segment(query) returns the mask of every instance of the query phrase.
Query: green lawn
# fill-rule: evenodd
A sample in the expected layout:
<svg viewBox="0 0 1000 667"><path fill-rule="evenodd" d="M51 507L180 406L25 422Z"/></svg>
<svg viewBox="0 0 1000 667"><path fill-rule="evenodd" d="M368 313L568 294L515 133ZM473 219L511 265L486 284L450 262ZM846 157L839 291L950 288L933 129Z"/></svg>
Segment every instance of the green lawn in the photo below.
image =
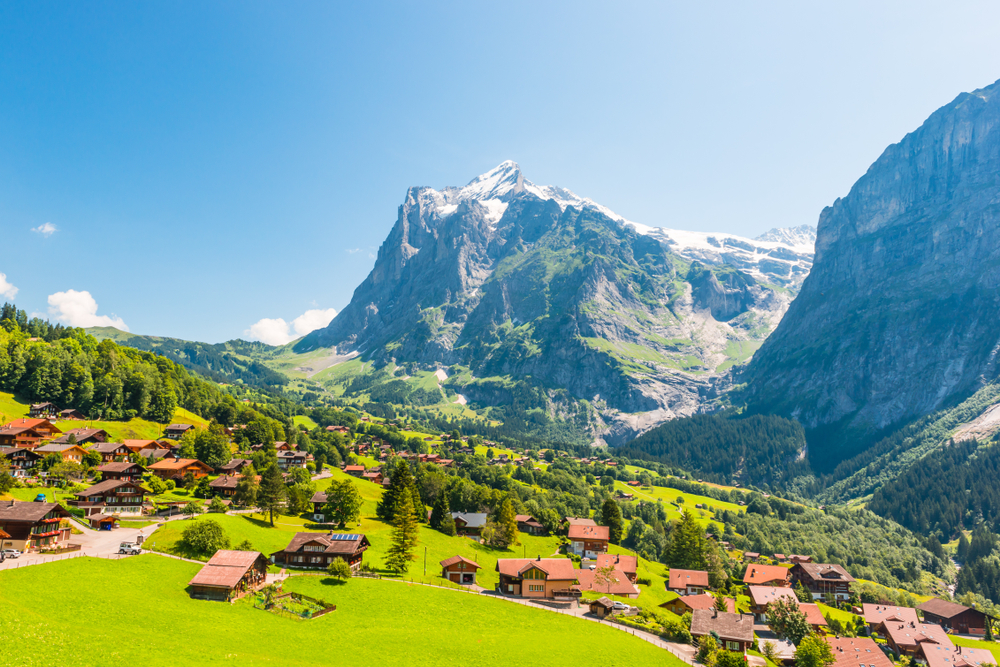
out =
<svg viewBox="0 0 1000 667"><path fill-rule="evenodd" d="M243 605L191 600L185 588L200 566L147 554L118 561L84 558L0 572L0 636L4 637L3 665L35 665L98 666L128 664L152 665L263 664L296 667L311 665L531 665L588 664L683 667L681 662L665 651L604 625L481 596L395 582L354 579L343 585L331 585L325 577L299 577L288 580L286 590L304 593L336 604L338 610L321 618L305 621L287 619ZM67 631L79 627L82 619L101 619L86 623L86 631ZM169 619L169 628L153 623L152 619Z"/></svg>
<svg viewBox="0 0 1000 667"><path fill-rule="evenodd" d="M296 426L303 426L308 429L311 430L317 427L317 423L309 417L304 415L297 415L293 417L293 421Z"/></svg>

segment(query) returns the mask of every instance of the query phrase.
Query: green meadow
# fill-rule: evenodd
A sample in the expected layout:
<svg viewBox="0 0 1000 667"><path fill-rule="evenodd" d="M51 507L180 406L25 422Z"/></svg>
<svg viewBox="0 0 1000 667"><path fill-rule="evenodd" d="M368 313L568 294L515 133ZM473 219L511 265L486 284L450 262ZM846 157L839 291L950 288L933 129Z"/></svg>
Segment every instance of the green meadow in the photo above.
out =
<svg viewBox="0 0 1000 667"><path fill-rule="evenodd" d="M307 666L312 665L435 665L456 664L477 666L592 664L635 667L671 665L681 667L682 663L666 651L605 625L483 596L392 581L354 579L340 586L325 577L294 577L285 582L285 590L303 593L335 604L338 610L319 619L293 620L261 611L242 601L235 604L192 600L185 588L200 566L150 554L117 561L82 558L0 572L0 635L5 639L0 659L6 666L51 665L78 667L121 665L201 665L210 664Z"/></svg>

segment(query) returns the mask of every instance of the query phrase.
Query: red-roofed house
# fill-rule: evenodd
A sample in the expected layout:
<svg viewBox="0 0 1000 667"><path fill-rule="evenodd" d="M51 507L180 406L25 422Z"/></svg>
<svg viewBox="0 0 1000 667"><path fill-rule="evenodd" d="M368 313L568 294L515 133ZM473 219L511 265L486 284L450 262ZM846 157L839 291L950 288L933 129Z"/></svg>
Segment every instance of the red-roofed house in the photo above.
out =
<svg viewBox="0 0 1000 667"><path fill-rule="evenodd" d="M578 582L573 588L582 591L593 591L608 595L614 595L634 599L639 596L640 590L630 580L626 573L616 567L606 578L600 578L596 569L585 568L576 571Z"/></svg>
<svg viewBox="0 0 1000 667"><path fill-rule="evenodd" d="M442 567L442 577L454 583L465 585L475 585L477 570L482 567L474 561L459 555L457 555L439 562Z"/></svg>
<svg viewBox="0 0 1000 667"><path fill-rule="evenodd" d="M892 662L884 653L876 642L870 638L864 637L835 637L829 636L824 638L831 648L835 661L830 667L894 667Z"/></svg>
<svg viewBox="0 0 1000 667"><path fill-rule="evenodd" d="M749 595L751 599L751 611L760 622L767 623L767 605L781 599L786 599L798 604L798 599L793 591L789 588L769 586L758 586L752 585L747 587Z"/></svg>
<svg viewBox="0 0 1000 667"><path fill-rule="evenodd" d="M772 566L755 564L751 564L747 566L743 579L743 582L749 585L764 585L784 587L790 586L789 577L789 569L781 566Z"/></svg>
<svg viewBox="0 0 1000 667"><path fill-rule="evenodd" d="M612 566L620 570L626 574L631 582L635 583L637 576L637 557L632 555L616 554L599 554L596 559L595 567L599 569Z"/></svg>
<svg viewBox="0 0 1000 667"><path fill-rule="evenodd" d="M680 616L688 612L692 612L697 609L713 609L715 604L715 596L710 594L705 594L685 596L676 598L658 606L666 609ZM734 598L724 597L728 613L736 613L736 604Z"/></svg>
<svg viewBox="0 0 1000 667"><path fill-rule="evenodd" d="M573 562L568 559L539 557L535 559L498 559L496 569L499 574L499 590L503 593L516 596L544 598L564 597L568 598L579 597L579 592L571 587L577 584L579 571L573 567Z"/></svg>
<svg viewBox="0 0 1000 667"><path fill-rule="evenodd" d="M254 590L265 583L268 564L267 558L257 551L245 551L219 550L189 583L189 593L192 598L225 601L250 590Z"/></svg>
<svg viewBox="0 0 1000 667"><path fill-rule="evenodd" d="M609 527L604 526L570 525L568 532L568 537L570 541L570 551L575 555L588 558L596 558L599 554L607 552L609 541Z"/></svg>
<svg viewBox="0 0 1000 667"><path fill-rule="evenodd" d="M708 573L704 571L687 570L676 568L670 568L669 577L667 584L668 591L674 592L681 596L694 595L698 595L704 593L709 587Z"/></svg>
<svg viewBox="0 0 1000 667"><path fill-rule="evenodd" d="M949 649L939 646L922 645L918 658L922 656L926 662L928 667L982 667L986 665L996 665L996 660L991 651L987 649L956 646Z"/></svg>
<svg viewBox="0 0 1000 667"><path fill-rule="evenodd" d="M916 610L912 608L886 605L864 603L862 607L865 620L872 632L878 632L884 636L885 632L881 626L886 622L905 623L920 623Z"/></svg>
<svg viewBox="0 0 1000 667"><path fill-rule="evenodd" d="M883 624L886 632L887 643L897 655L916 656L923 644L933 647L941 647L947 649L951 649L955 646L941 625L925 623L907 623L887 622Z"/></svg>

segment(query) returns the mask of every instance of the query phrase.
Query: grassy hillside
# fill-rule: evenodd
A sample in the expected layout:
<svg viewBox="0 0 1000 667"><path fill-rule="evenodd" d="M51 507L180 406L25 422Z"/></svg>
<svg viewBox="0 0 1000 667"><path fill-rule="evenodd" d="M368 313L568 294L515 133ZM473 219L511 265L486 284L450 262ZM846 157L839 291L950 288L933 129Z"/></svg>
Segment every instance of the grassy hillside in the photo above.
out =
<svg viewBox="0 0 1000 667"><path fill-rule="evenodd" d="M283 664L293 667L324 664L363 665L425 665L460 664L479 665L626 664L632 667L682 664L667 652L619 631L595 623L475 595L386 581L356 580L337 586L324 577L298 577L287 581L284 587L335 603L338 610L322 618L304 621L281 618L240 602L234 605L189 599L185 588L200 566L149 554L118 561L84 558L0 572L0 634L5 640L3 663L10 666L52 664L72 666L109 665ZM83 631L69 631L84 618L93 619ZM169 620L169 624L149 622L156 618Z"/></svg>
<svg viewBox="0 0 1000 667"><path fill-rule="evenodd" d="M164 425L138 418L126 422L118 421L56 421L55 425L64 432L75 428L99 428L107 431L111 441L120 441L126 439L155 439L162 436ZM27 417L29 410L29 403L21 401L9 393L0 392L0 423L6 423L18 418ZM208 421L183 408L179 408L175 411L172 423L186 423L205 429L208 425Z"/></svg>

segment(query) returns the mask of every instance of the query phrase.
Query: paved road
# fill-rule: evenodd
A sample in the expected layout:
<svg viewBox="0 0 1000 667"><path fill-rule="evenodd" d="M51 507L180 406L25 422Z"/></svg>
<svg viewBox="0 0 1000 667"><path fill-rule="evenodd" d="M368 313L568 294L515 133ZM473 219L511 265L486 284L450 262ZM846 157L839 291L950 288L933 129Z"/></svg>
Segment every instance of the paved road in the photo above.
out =
<svg viewBox="0 0 1000 667"><path fill-rule="evenodd" d="M111 531L96 531L74 522L74 527L82 531L80 535L71 535L70 544L81 544L81 551L58 555L26 554L16 559L9 558L0 564L0 570L14 568L77 557L81 554L91 556L103 556L117 553L121 542L130 541L135 541L137 536L143 531L147 537L156 526L150 526L144 529L124 528L118 528Z"/></svg>

